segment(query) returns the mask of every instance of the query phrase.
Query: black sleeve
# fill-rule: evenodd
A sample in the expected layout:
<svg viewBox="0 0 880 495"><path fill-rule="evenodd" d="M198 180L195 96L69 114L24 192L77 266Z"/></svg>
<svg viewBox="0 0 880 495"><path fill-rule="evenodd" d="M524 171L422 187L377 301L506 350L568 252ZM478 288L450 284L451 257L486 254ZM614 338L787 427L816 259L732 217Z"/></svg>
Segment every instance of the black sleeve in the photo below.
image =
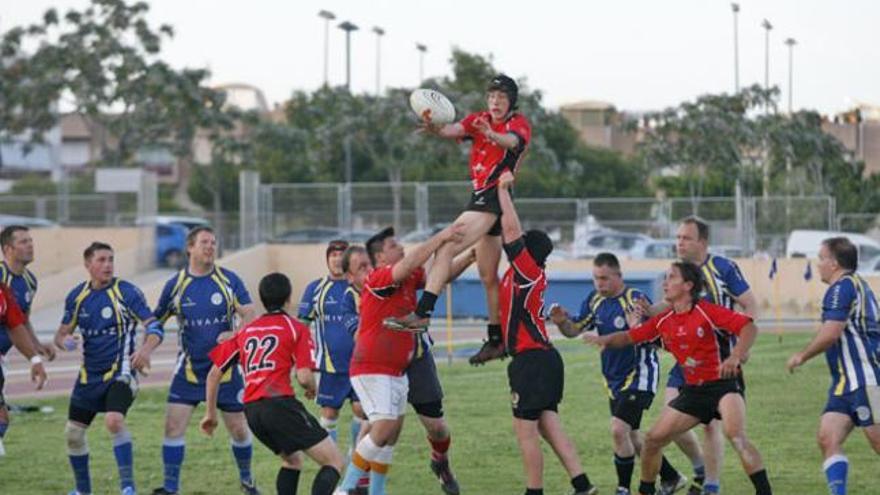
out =
<svg viewBox="0 0 880 495"><path fill-rule="evenodd" d="M509 243L502 244L508 259L508 261L512 263L516 258L525 248L525 243L524 236L522 236L517 239Z"/></svg>

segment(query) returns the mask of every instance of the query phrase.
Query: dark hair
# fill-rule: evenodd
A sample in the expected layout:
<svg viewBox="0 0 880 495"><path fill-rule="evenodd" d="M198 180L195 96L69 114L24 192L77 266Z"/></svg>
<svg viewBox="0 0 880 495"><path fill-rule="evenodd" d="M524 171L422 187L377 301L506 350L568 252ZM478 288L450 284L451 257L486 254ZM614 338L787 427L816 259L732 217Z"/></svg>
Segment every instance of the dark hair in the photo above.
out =
<svg viewBox="0 0 880 495"><path fill-rule="evenodd" d="M672 263L672 266L677 268L681 274L684 281L692 283L692 288L690 291L692 301L695 305L699 301L703 287L703 279L700 269L696 264L686 261L677 261Z"/></svg>
<svg viewBox="0 0 880 495"><path fill-rule="evenodd" d="M28 227L21 225L10 225L2 229L4 230L0 231L0 247L7 247L12 245L13 237L16 232L22 231L26 232L30 230Z"/></svg>
<svg viewBox="0 0 880 495"><path fill-rule="evenodd" d="M603 252L596 255L593 261L594 266L597 267L605 266L611 268L615 270L619 273L621 270L620 264L618 258L614 254L607 252Z"/></svg>
<svg viewBox="0 0 880 495"><path fill-rule="evenodd" d="M333 240L328 243L325 253L325 258L329 258L331 253L341 251L345 251L349 246L348 241L337 239L338 240Z"/></svg>
<svg viewBox="0 0 880 495"><path fill-rule="evenodd" d="M856 271L858 264L858 249L847 237L832 237L822 241L822 244L827 247L833 257L840 267L848 271Z"/></svg>
<svg viewBox="0 0 880 495"><path fill-rule="evenodd" d="M395 231L393 227L390 226L383 229L368 239L365 245L368 256L372 265L376 267L376 254L382 252L384 243L387 238L394 237Z"/></svg>
<svg viewBox="0 0 880 495"><path fill-rule="evenodd" d="M207 232L212 234L215 234L214 230L208 226L203 225L201 226L197 226L189 230L189 231L186 237L186 247L192 247L195 243L195 241L198 235L203 232Z"/></svg>
<svg viewBox="0 0 880 495"><path fill-rule="evenodd" d="M547 258L553 249L553 242L545 232L538 230L529 230L524 234L524 239L526 247L530 254L537 264L543 266L545 263Z"/></svg>
<svg viewBox="0 0 880 495"><path fill-rule="evenodd" d="M366 254L367 252L365 248L361 246L357 245L352 245L347 248L344 252L342 258L341 267L344 273L349 273L351 261L352 256L357 253L362 254Z"/></svg>
<svg viewBox="0 0 880 495"><path fill-rule="evenodd" d="M90 245L84 250L83 254L84 260L88 261L92 258L97 251L102 250L108 250L112 252L113 248L109 244L97 241L90 243Z"/></svg>
<svg viewBox="0 0 880 495"><path fill-rule="evenodd" d="M275 272L267 275L262 278L259 284L259 293L260 299L266 311L271 312L282 310L284 306L291 296L292 289L290 279L285 275L279 272Z"/></svg>
<svg viewBox="0 0 880 495"><path fill-rule="evenodd" d="M698 237L700 240L704 240L708 241L709 237L709 225L702 219L696 216L691 216L684 218L681 222L681 224L691 224L696 226L698 233Z"/></svg>
<svg viewBox="0 0 880 495"><path fill-rule="evenodd" d="M500 91L506 94L510 103L509 112L515 111L518 98L518 87L516 82L508 76L502 73L493 77L487 87L487 92L496 91Z"/></svg>

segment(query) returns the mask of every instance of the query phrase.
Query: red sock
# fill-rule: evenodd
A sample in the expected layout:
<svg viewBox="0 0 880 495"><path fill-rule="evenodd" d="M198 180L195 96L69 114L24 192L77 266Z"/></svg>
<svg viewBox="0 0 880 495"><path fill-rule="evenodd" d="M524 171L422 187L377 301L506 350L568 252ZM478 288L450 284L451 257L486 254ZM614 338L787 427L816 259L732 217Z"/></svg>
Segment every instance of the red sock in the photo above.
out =
<svg viewBox="0 0 880 495"><path fill-rule="evenodd" d="M438 461L445 460L447 457L447 452L449 449L451 441L451 436L448 436L446 439L437 441L432 439L428 436L428 440L431 445L432 451L431 455L433 460Z"/></svg>

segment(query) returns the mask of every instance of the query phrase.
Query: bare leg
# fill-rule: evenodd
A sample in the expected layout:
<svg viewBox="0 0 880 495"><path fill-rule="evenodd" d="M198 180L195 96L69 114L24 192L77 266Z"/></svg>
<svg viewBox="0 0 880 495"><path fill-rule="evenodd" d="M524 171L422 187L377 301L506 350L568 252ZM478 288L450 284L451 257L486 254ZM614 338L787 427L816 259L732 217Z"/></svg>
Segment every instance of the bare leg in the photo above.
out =
<svg viewBox="0 0 880 495"><path fill-rule="evenodd" d="M513 427L522 456L523 465L526 476L526 488L538 489L543 488L543 457L540 444L540 436L538 426L538 421L532 421L513 418Z"/></svg>
<svg viewBox="0 0 880 495"><path fill-rule="evenodd" d="M681 433L689 430L699 423L699 419L666 406L657 420L645 437L641 452L642 461L641 468L641 480L645 483L654 484L659 473L663 454L662 449Z"/></svg>
<svg viewBox="0 0 880 495"><path fill-rule="evenodd" d="M495 236L485 235L476 245L476 261L479 274L486 293L487 309L487 313L489 324L500 324L500 319L498 301L498 293L499 283L498 272L501 256L502 247L500 236Z"/></svg>
<svg viewBox="0 0 880 495"><path fill-rule="evenodd" d="M543 411L538 422L539 431L541 435L550 445L568 473L570 478L585 473L574 446L562 428L558 413L551 411Z"/></svg>

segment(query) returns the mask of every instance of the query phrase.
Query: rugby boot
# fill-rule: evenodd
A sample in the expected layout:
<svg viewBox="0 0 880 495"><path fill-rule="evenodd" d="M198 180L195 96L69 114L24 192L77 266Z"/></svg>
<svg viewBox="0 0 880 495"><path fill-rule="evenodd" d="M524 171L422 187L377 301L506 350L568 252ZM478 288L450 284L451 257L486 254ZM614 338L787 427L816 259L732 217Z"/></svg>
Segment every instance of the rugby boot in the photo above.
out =
<svg viewBox="0 0 880 495"><path fill-rule="evenodd" d="M383 320L383 323L385 327L392 330L418 333L427 331L430 324L430 318L424 317L420 317L414 313L411 313L403 317L390 317Z"/></svg>
<svg viewBox="0 0 880 495"><path fill-rule="evenodd" d="M488 340L483 342L482 346L478 352L470 357L468 361L472 365L476 366L484 364L489 361L497 359L502 359L508 356L504 345L500 342L493 342Z"/></svg>
<svg viewBox="0 0 880 495"><path fill-rule="evenodd" d="M449 465L448 459L437 461L431 459L430 466L431 470L441 483L441 488L446 495L460 495L460 488L457 481L454 476Z"/></svg>

